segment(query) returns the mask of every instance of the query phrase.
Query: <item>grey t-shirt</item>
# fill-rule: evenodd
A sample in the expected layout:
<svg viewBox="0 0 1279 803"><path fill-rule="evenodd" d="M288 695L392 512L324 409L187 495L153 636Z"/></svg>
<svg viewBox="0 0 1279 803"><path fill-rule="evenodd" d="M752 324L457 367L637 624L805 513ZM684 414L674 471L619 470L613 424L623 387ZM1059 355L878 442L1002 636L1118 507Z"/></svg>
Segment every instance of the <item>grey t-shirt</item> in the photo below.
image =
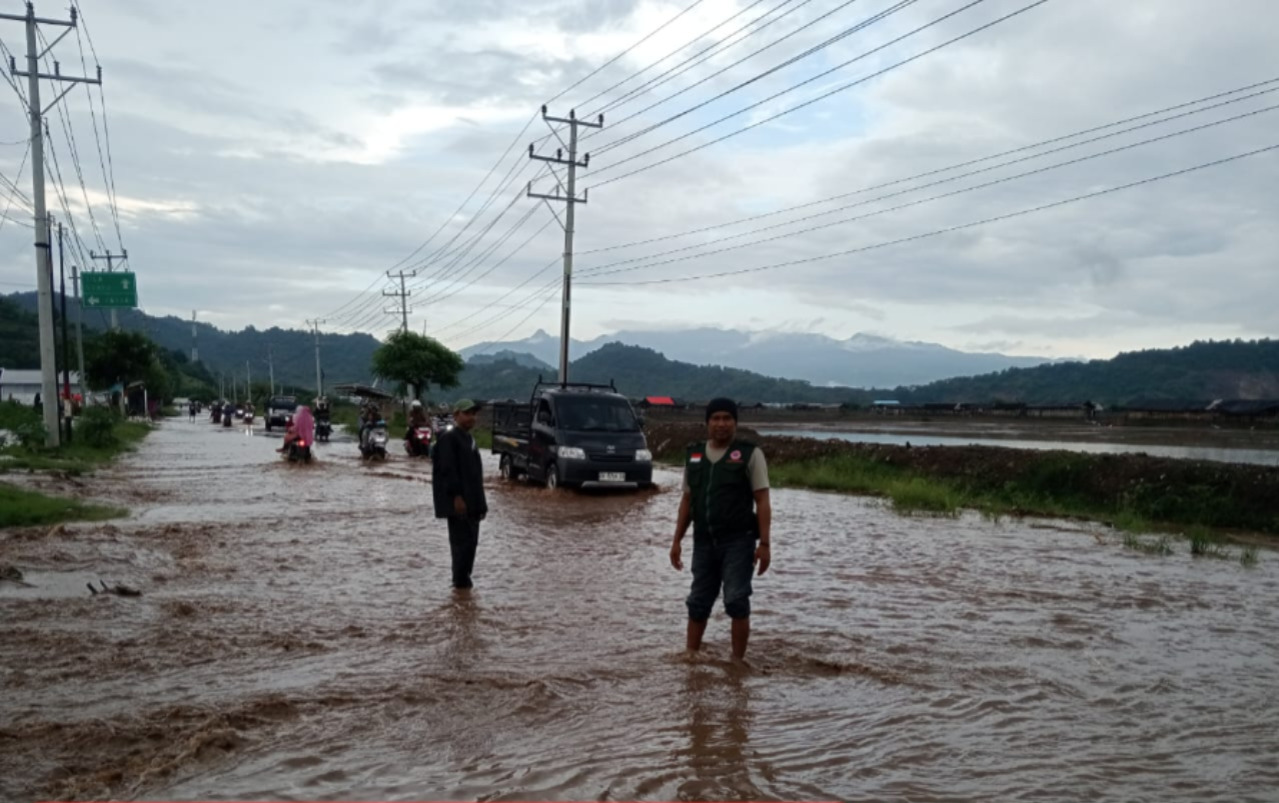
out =
<svg viewBox="0 0 1279 803"><path fill-rule="evenodd" d="M748 463L752 491L770 488L766 461L763 451L757 446L753 451ZM726 456L729 447L719 448L707 441L705 458L708 462L717 463ZM687 493L690 489L687 478L687 467L686 465L681 487Z"/></svg>

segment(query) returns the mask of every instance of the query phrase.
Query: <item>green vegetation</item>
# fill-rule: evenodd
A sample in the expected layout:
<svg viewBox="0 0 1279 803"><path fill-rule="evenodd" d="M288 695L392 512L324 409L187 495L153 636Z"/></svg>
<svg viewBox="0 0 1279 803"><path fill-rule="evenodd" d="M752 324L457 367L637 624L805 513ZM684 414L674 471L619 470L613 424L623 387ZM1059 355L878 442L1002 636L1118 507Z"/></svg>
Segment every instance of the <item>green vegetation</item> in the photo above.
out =
<svg viewBox="0 0 1279 803"><path fill-rule="evenodd" d="M132 447L150 432L149 424L124 420L110 410L100 407L88 408L75 422L72 442L51 450L44 448L43 427L35 410L15 403L0 403L0 428L20 433L38 431L39 435L32 439L19 438L17 443L0 445L0 473L19 471L50 471L75 476L90 472Z"/></svg>
<svg viewBox="0 0 1279 803"><path fill-rule="evenodd" d="M898 512L955 516L962 508L973 509L988 516L1033 515L1101 520L1121 531L1135 533L1163 529L1169 525L1186 526L1192 554L1221 557L1223 547L1213 534L1213 528L1240 528L1279 533L1279 521L1274 520L1273 509L1255 509L1229 494L1222 494L1206 486L1179 486L1150 483L1116 496L1098 495L1091 479L1089 456L1058 453L1034 455L1029 465L1021 466L1013 478L976 471L962 476L939 476L908 465L877 459L873 454L850 452L797 460L770 461L770 479L778 487L798 487L887 497ZM1126 543L1134 548L1141 548L1135 540ZM1157 543L1149 551L1160 551Z"/></svg>
<svg viewBox="0 0 1279 803"><path fill-rule="evenodd" d="M438 388L450 388L458 386L458 377L464 366L461 357L434 339L409 331L399 331L387 338L386 343L375 351L372 357L372 369L376 376L399 384L402 392L407 390L410 397L420 399L433 383Z"/></svg>
<svg viewBox="0 0 1279 803"><path fill-rule="evenodd" d="M1255 544L1244 545L1241 551L1240 558L1240 562L1242 566L1249 567L1255 566L1258 561L1258 548Z"/></svg>
<svg viewBox="0 0 1279 803"><path fill-rule="evenodd" d="M48 496L37 492L21 489L5 483L0 483L0 528L6 527L43 525L75 520L97 521L126 515L126 510L86 504L74 500Z"/></svg>
<svg viewBox="0 0 1279 803"><path fill-rule="evenodd" d="M1174 551L1170 538L1166 535L1161 535L1156 538L1145 538L1135 533L1130 532L1124 534L1123 545L1127 548L1157 555L1173 555Z"/></svg>

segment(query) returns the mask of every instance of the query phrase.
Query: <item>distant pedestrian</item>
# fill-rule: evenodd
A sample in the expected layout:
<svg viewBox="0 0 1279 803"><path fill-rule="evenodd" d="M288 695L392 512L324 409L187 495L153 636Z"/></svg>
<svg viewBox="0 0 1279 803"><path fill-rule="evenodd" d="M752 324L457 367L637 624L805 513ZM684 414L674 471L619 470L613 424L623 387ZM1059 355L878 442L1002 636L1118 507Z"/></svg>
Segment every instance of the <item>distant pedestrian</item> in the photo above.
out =
<svg viewBox="0 0 1279 803"><path fill-rule="evenodd" d="M688 616L686 647L691 652L699 651L714 604L722 589L725 610L730 618L732 657L736 662L743 662L750 635L750 599L755 566L762 577L771 564L771 509L767 468L763 452L752 443L736 438L738 408L733 400L716 397L706 407L708 440L690 445L686 453L683 488L669 561L676 570L683 570L681 541L691 523L694 530L691 589L686 601Z"/></svg>
<svg viewBox="0 0 1279 803"><path fill-rule="evenodd" d="M463 590L473 588L472 574L477 549L480 522L485 518L488 509L483 486L482 459L477 445L471 434L480 404L465 398L454 406L454 426L439 436L435 446L432 471L435 517L447 519L452 565L452 581L454 589Z"/></svg>

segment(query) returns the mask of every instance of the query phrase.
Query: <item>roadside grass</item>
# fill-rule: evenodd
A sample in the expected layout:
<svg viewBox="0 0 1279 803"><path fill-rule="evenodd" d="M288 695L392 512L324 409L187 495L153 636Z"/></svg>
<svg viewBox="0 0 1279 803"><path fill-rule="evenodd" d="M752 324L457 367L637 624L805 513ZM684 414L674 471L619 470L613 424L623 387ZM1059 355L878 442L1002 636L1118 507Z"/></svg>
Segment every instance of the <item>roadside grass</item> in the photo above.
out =
<svg viewBox="0 0 1279 803"><path fill-rule="evenodd" d="M1051 452L1014 478L997 483L977 477L941 477L927 475L915 469L879 461L870 456L850 453L769 464L770 478L773 485L887 497L895 511L907 514L954 516L968 508L996 521L1007 516L1039 516L1082 519L1104 522L1122 533L1135 534L1158 532L1173 527L1186 528L1192 554L1213 557L1230 555L1214 528L1268 529L1232 508L1230 496L1211 492L1206 486L1138 488L1121 495L1101 498L1091 484L1088 456ZM1168 554L1170 542L1133 540L1126 545L1158 554Z"/></svg>
<svg viewBox="0 0 1279 803"><path fill-rule="evenodd" d="M1240 558L1241 565L1245 567L1254 567L1258 562L1258 548L1255 544L1244 545L1241 551Z"/></svg>
<svg viewBox="0 0 1279 803"><path fill-rule="evenodd" d="M1156 538L1146 538L1136 533L1126 532L1123 538L1123 545L1127 548L1155 555L1169 556L1175 553L1170 537L1166 535L1161 535Z"/></svg>
<svg viewBox="0 0 1279 803"><path fill-rule="evenodd" d="M117 508L86 504L75 500L50 496L38 492L22 489L0 482L0 527L29 526L52 524L69 521L98 521L127 515L127 511Z"/></svg>

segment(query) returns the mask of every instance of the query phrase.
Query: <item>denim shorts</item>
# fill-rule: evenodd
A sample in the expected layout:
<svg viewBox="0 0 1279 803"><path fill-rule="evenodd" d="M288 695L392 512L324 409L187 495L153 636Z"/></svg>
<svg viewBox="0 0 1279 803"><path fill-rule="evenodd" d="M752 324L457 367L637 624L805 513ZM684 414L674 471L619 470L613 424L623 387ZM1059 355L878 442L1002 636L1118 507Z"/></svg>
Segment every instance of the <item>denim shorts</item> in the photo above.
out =
<svg viewBox="0 0 1279 803"><path fill-rule="evenodd" d="M731 619L749 618L756 539L750 535L728 539L694 538L692 566L692 586L686 601L690 620L705 621L709 618L722 587L725 611Z"/></svg>

